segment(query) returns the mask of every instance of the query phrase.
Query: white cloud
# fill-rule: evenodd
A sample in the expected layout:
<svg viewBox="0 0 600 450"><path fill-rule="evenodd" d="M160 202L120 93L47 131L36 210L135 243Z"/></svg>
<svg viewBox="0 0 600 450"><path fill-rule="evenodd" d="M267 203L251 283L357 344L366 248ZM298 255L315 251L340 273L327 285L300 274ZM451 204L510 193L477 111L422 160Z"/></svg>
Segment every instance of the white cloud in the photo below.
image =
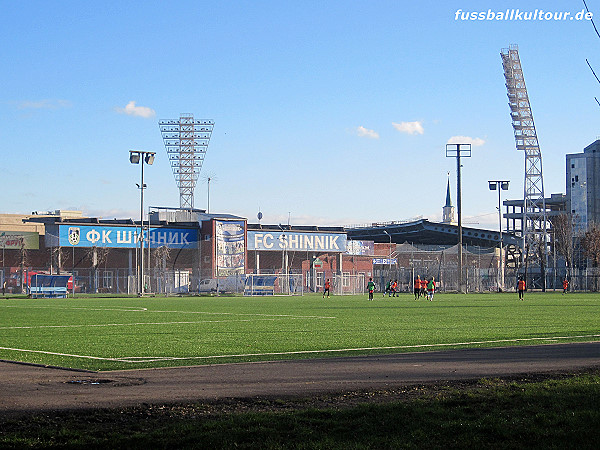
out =
<svg viewBox="0 0 600 450"><path fill-rule="evenodd" d="M72 107L71 101L58 99L59 100L43 99L45 100L33 101L22 101L17 103L17 109L54 109Z"/></svg>
<svg viewBox="0 0 600 450"><path fill-rule="evenodd" d="M484 145L485 144L485 140L480 138L474 138L466 136L453 136L448 140L447 144L470 144L475 147Z"/></svg>
<svg viewBox="0 0 600 450"><path fill-rule="evenodd" d="M356 131L359 137L365 137L373 139L379 139L379 133L373 130L365 128L366 127L360 126L356 129Z"/></svg>
<svg viewBox="0 0 600 450"><path fill-rule="evenodd" d="M146 118L150 118L155 117L156 114L154 110L148 107L142 106L136 106L136 101L131 101L123 108L118 108L120 107L115 108L118 113L124 114Z"/></svg>
<svg viewBox="0 0 600 450"><path fill-rule="evenodd" d="M402 133L413 135L414 134L424 134L424 130L422 121L415 121L411 122L404 122L398 123L392 122L393 127L397 130Z"/></svg>

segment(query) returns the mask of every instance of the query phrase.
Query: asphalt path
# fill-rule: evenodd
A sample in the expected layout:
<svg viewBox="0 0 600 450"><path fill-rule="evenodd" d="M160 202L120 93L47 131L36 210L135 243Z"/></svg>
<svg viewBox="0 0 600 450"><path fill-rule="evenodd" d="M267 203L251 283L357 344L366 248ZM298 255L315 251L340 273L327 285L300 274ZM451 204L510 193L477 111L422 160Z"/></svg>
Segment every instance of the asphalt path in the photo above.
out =
<svg viewBox="0 0 600 450"><path fill-rule="evenodd" d="M144 404L164 404L237 398L304 397L327 393L360 390L393 388L418 384L430 384L447 381L578 370L591 367L600 367L600 342L472 349L304 360L227 364L172 368L98 372L86 372L0 361L0 414L19 413L33 411L123 407Z"/></svg>

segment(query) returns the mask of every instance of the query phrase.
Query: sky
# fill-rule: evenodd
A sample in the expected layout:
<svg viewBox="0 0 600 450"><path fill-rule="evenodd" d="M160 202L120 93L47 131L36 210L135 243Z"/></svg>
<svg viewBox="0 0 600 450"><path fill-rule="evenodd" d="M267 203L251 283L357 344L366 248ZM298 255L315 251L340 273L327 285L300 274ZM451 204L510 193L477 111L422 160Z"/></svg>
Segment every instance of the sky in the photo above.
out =
<svg viewBox="0 0 600 450"><path fill-rule="evenodd" d="M210 176L210 212L236 214L256 224L258 211L263 213L262 223L337 226L408 220L418 217L441 221L448 179L456 206L456 159L445 157L446 142L472 142L472 157L462 159L462 214L464 226L498 229L497 193L489 190L487 180L510 180L510 190L502 192L502 199L523 199L524 155L515 148L500 54L501 49L517 43L542 154L545 194L565 193L565 154L578 153L598 138L600 85L586 63L586 59L600 76L600 40L590 20L576 20L584 1L438 1L334 0L114 1L2 1L0 96L0 142L3 165L0 186L4 194L0 213L29 213L33 211L80 210L88 217L139 219L140 166L129 164L129 150L157 151L154 165L145 167L145 206L179 207L179 195L157 123L162 119L178 119L183 112L216 122L195 192L195 208L207 209ZM569 13L567 20L496 20L505 11ZM595 22L600 26L600 0L586 0Z"/></svg>

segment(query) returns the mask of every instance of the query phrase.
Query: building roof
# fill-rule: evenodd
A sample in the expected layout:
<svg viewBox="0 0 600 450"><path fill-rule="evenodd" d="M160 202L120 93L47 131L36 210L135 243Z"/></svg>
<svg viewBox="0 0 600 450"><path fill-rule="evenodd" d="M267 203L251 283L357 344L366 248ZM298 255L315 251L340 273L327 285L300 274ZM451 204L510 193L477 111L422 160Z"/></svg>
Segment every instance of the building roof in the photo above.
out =
<svg viewBox="0 0 600 450"><path fill-rule="evenodd" d="M265 230L282 231L311 232L334 233L344 233L345 231L344 227L322 226L303 226L287 225L259 224L255 224L247 223L247 231L256 231Z"/></svg>
<svg viewBox="0 0 600 450"><path fill-rule="evenodd" d="M366 227L346 229L348 240L372 240L377 243L385 243L390 242L398 244L404 243L434 245L454 245L458 243L458 225L433 222L422 219L413 222L401 223L396 223ZM462 227L464 245L487 247L493 247L498 245L500 241L500 233L496 231L466 227ZM503 233L503 241L505 245L522 245L522 239L510 233Z"/></svg>

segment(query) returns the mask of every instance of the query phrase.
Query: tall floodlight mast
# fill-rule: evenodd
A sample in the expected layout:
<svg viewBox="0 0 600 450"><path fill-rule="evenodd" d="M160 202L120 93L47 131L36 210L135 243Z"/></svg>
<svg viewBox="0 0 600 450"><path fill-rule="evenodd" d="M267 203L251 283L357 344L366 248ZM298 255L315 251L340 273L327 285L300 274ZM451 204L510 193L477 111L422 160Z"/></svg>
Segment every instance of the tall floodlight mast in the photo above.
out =
<svg viewBox="0 0 600 450"><path fill-rule="evenodd" d="M523 259L527 261L530 253L541 257L540 264L545 265L546 249L546 214L542 167L542 158L520 60L517 45L513 44L507 49L502 49L501 54L512 122L517 150L524 150L525 158L524 197L523 206L522 232L523 244ZM542 248L542 254L536 250ZM546 282L542 281L543 288Z"/></svg>
<svg viewBox="0 0 600 450"><path fill-rule="evenodd" d="M209 120L195 120L192 114L182 113L179 119L167 120L160 120L159 125L174 177L180 192L180 208L185 209L194 209L194 191L208 147L215 121Z"/></svg>

